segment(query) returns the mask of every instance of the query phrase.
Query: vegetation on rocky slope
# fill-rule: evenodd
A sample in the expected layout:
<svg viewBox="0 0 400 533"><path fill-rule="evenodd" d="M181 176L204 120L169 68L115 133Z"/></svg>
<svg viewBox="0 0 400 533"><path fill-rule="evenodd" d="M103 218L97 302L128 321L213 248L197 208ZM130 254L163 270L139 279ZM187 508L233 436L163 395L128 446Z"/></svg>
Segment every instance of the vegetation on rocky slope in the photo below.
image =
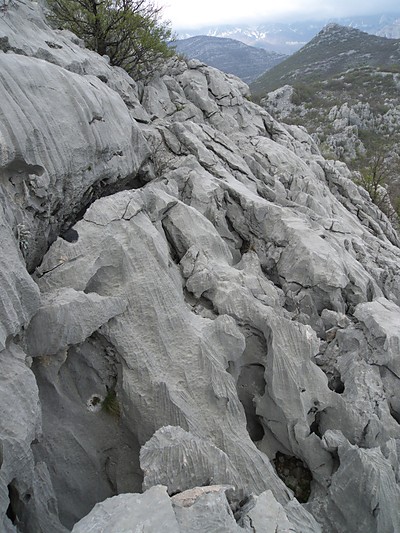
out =
<svg viewBox="0 0 400 533"><path fill-rule="evenodd" d="M278 78L291 84L271 92L262 100L262 104L275 116L290 124L303 125L319 144L322 152L326 157L344 161L354 172L354 180L366 188L374 202L378 204L391 219L395 220L400 207L400 183L399 179L400 159L400 128L399 124L400 108L398 95L400 84L400 41L372 36L356 30L334 26L327 28L297 54L271 71L270 87L275 87ZM390 207L389 197L395 209Z"/></svg>
<svg viewBox="0 0 400 533"><path fill-rule="evenodd" d="M167 45L171 38L171 31L168 23L162 21L161 16L162 9L151 0L49 0L50 12L49 18L55 26L70 30L84 40L87 47L102 55L109 55L111 65L122 67L134 77L140 77L154 70L161 60L172 55L174 51Z"/></svg>
<svg viewBox="0 0 400 533"><path fill-rule="evenodd" d="M284 85L302 82L311 83L326 80L350 69L357 69L364 66L378 68L384 65L397 69L400 59L400 39L389 39L368 34L359 30L334 24L329 24L313 39L300 50L253 82L251 88L253 95L263 95Z"/></svg>

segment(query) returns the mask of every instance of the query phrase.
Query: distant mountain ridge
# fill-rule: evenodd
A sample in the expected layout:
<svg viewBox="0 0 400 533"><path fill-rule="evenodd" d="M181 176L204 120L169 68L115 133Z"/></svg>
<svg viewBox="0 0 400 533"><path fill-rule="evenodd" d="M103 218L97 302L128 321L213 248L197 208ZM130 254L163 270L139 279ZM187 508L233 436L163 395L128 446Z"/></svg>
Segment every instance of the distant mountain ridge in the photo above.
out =
<svg viewBox="0 0 400 533"><path fill-rule="evenodd" d="M318 21L278 22L267 22L258 24L226 25L201 27L194 29L180 29L178 35L180 39L186 39L200 34L215 37L231 38L241 41L248 45L285 54L291 54L297 51L314 37L323 27L332 22L344 26L352 27L369 33L387 37L400 37L400 11L396 14L387 14L374 16L325 19Z"/></svg>
<svg viewBox="0 0 400 533"><path fill-rule="evenodd" d="M210 66L212 66L227 73L233 74L239 77L248 84L257 78L266 71L284 60L287 56L273 52L268 52L264 49L252 47L233 39L204 36L200 35L186 39L178 40L173 43L177 52L183 54L190 59L198 59Z"/></svg>
<svg viewBox="0 0 400 533"><path fill-rule="evenodd" d="M284 85L309 81L323 80L352 68L358 68L363 66L376 67L398 65L400 61L400 40L387 38L369 34L353 28L341 26L337 24L329 24L313 39L300 50L262 76L250 85L253 94L263 95Z"/></svg>
<svg viewBox="0 0 400 533"><path fill-rule="evenodd" d="M398 18L392 22L386 25L380 30L376 33L379 36L390 38L400 38L400 17Z"/></svg>

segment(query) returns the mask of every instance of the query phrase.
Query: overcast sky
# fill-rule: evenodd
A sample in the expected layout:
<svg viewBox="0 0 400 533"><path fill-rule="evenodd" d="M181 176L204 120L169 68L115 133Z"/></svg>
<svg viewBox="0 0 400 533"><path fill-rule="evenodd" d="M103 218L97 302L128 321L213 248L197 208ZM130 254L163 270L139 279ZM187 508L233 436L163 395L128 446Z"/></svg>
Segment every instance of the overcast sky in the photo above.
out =
<svg viewBox="0 0 400 533"><path fill-rule="evenodd" d="M171 21L174 30L185 28L193 28L212 25L242 23L259 23L271 20L278 21L308 19L323 19L336 17L400 12L399 0L238 0L204 0L193 2L189 0L158 0L157 4L163 6L164 18Z"/></svg>

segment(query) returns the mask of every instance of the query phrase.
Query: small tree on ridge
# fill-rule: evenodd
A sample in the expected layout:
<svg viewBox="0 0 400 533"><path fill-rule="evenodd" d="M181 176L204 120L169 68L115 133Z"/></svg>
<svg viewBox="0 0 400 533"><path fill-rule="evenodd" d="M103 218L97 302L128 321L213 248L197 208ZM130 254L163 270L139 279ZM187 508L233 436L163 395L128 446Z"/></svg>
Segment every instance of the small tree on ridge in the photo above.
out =
<svg viewBox="0 0 400 533"><path fill-rule="evenodd" d="M171 31L168 23L161 21L161 8L156 6L151 0L48 0L51 13L48 18L58 27L70 30L84 40L87 47L102 55L109 55L111 65L122 67L134 77L140 77L151 72L157 67L159 60L169 57L174 53L167 44L171 39Z"/></svg>

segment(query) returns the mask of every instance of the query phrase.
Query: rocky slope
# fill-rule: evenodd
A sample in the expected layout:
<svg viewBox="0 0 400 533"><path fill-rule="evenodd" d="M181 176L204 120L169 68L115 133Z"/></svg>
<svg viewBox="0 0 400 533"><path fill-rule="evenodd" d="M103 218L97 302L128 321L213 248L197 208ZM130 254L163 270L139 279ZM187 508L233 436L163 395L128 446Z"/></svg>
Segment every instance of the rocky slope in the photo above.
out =
<svg viewBox="0 0 400 533"><path fill-rule="evenodd" d="M386 218L351 180L346 166L325 160L301 128L280 125L263 109L248 101L248 87L237 79L195 61L174 61L147 85L138 84L87 49L71 34L48 29L39 5L28 0L15 0L0 22L0 116L1 256L0 499L1 529L6 532L130 532L146 527L149 531L210 532L266 531L391 533L399 529L400 398L399 393L400 250L398 237Z"/></svg>
<svg viewBox="0 0 400 533"><path fill-rule="evenodd" d="M259 77L266 71L285 59L285 55L274 52L267 52L266 50L247 45L234 39L222 38L199 35L186 39L182 39L174 41L173 45L177 52L190 59L197 59L224 72L238 76L247 83L249 83Z"/></svg>
<svg viewBox="0 0 400 533"><path fill-rule="evenodd" d="M390 167L394 170L392 178L396 179L399 157L400 130L399 125L400 106L398 94L399 73L392 72L390 68L383 67L379 69L368 68L352 70L324 82L318 82L307 85L286 85L267 94L261 101L261 105L277 119L286 123L302 125L310 132L325 156L338 158L356 169L361 167L376 153L386 157L389 153L393 161Z"/></svg>
<svg viewBox="0 0 400 533"><path fill-rule="evenodd" d="M287 65L287 71L284 77L291 80L292 85L285 85L267 94L261 101L261 105L276 118L285 122L304 126L311 134L325 156L337 158L349 165L354 171L360 171L365 175L371 174L371 170L378 164L382 183L386 183L393 205L399 204L400 184L398 172L400 157L400 129L399 125L400 107L399 95L400 73L398 62L400 58L400 41L374 37L352 30L352 39L348 40L349 30L343 27L334 28L330 27L314 43L313 47L306 46L298 55L301 63L309 65L300 73L299 64ZM313 62L310 56L321 58L334 66L333 71L322 78L320 72L313 76ZM333 58L329 49L335 50L344 49L339 56ZM347 61L351 57L352 65Z"/></svg>
<svg viewBox="0 0 400 533"><path fill-rule="evenodd" d="M332 23L323 28L314 38L297 52L252 83L251 88L254 95L263 95L284 85L302 82L307 84L318 81L323 81L352 69L358 69L362 67L397 67L400 60L400 40L370 35L359 30Z"/></svg>

